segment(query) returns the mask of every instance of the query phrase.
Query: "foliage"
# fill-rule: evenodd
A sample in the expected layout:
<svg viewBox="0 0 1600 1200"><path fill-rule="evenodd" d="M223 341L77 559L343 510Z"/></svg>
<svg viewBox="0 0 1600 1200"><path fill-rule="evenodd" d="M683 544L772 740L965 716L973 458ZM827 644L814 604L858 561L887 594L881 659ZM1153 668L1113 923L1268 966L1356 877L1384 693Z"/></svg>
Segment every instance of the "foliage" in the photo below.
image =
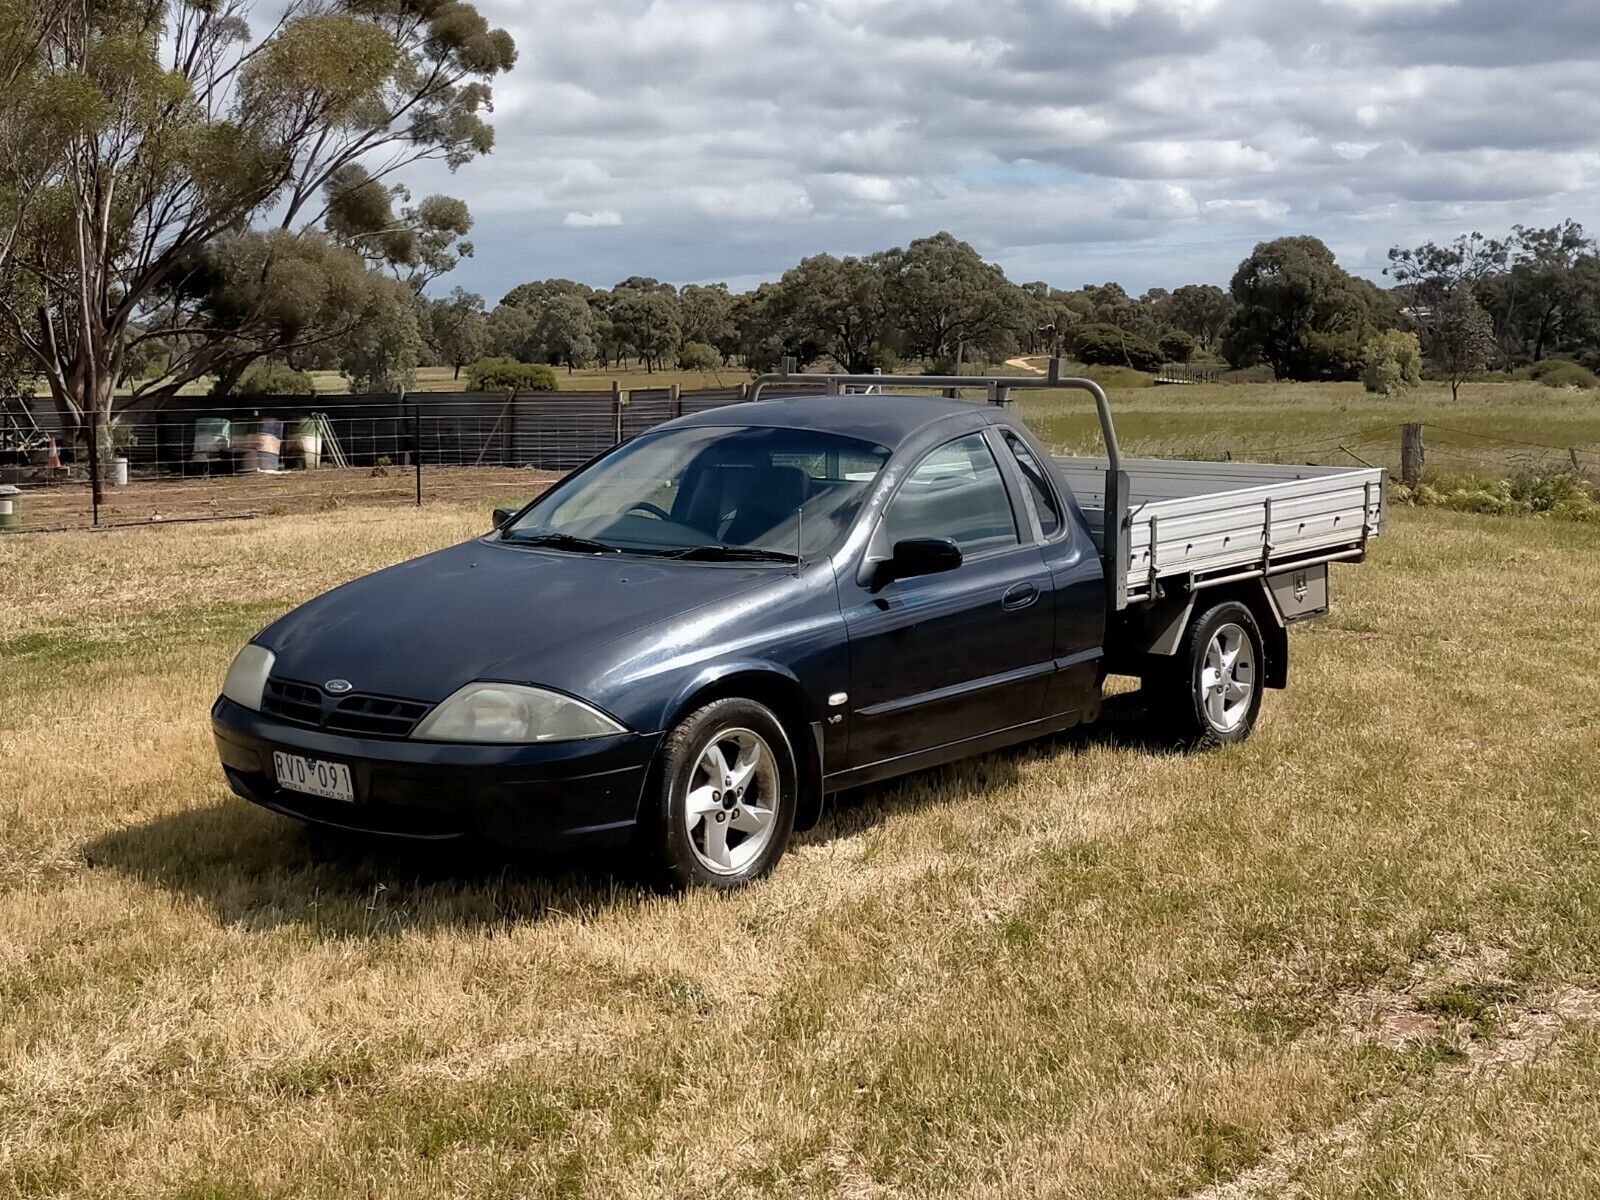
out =
<svg viewBox="0 0 1600 1200"><path fill-rule="evenodd" d="M1354 277L1338 265L1332 252L1319 239L1301 236L1260 243L1232 277L1231 294L1238 307L1224 337L1223 352L1232 366L1243 367L1266 361L1280 378L1303 380L1354 379L1361 365L1363 348L1376 331L1393 326L1396 316L1374 285Z"/></svg>
<svg viewBox="0 0 1600 1200"><path fill-rule="evenodd" d="M1174 328L1193 336L1201 349L1210 351L1219 346L1223 334L1234 314L1236 305L1231 295L1219 287L1207 284L1182 286L1172 292L1165 306L1165 316Z"/></svg>
<svg viewBox="0 0 1600 1200"><path fill-rule="evenodd" d="M1014 330L1024 307L1020 290L1008 282L999 267L985 262L972 246L943 231L931 237L917 239L905 246L872 257L882 276L883 304L890 311L907 355L931 359L951 355L961 362L977 354L996 357L1015 346Z"/></svg>
<svg viewBox="0 0 1600 1200"><path fill-rule="evenodd" d="M1429 358L1450 385L1453 399L1458 399L1461 383L1489 367L1497 349L1492 320L1469 288L1460 287L1445 294L1433 310L1427 347Z"/></svg>
<svg viewBox="0 0 1600 1200"><path fill-rule="evenodd" d="M721 365L721 354L712 346L703 342L690 341L685 343L678 355L678 366L685 371L712 371Z"/></svg>
<svg viewBox="0 0 1600 1200"><path fill-rule="evenodd" d="M535 329L535 336L547 360L566 365L569 375L575 367L591 361L599 351L597 320L592 307L584 296L569 291L553 297L543 310Z"/></svg>
<svg viewBox="0 0 1600 1200"><path fill-rule="evenodd" d="M1429 479L1411 489L1397 487L1395 498L1402 502L1424 507L1439 507L1458 511L1497 515L1539 516L1590 523L1600 523L1600 490L1571 472L1535 472L1498 480L1466 479Z"/></svg>
<svg viewBox="0 0 1600 1200"><path fill-rule="evenodd" d="M347 328L328 347L339 370L346 376L355 392L388 392L410 387L422 355L423 343L412 289L401 281L375 277L376 282L366 297L365 306L354 312Z"/></svg>
<svg viewBox="0 0 1600 1200"><path fill-rule="evenodd" d="M297 370L280 361L263 359L255 362L240 376L234 388L235 394L243 396L315 395L317 390L314 377L310 373Z"/></svg>
<svg viewBox="0 0 1600 1200"><path fill-rule="evenodd" d="M1547 387L1556 388L1574 388L1582 390L1593 390L1600 386L1600 381L1594 373L1580 364L1565 360L1549 359L1533 365L1524 372L1526 377Z"/></svg>
<svg viewBox="0 0 1600 1200"><path fill-rule="evenodd" d="M556 375L547 364L522 362L508 357L485 357L468 367L469 389L475 391L553 391L557 389Z"/></svg>
<svg viewBox="0 0 1600 1200"><path fill-rule="evenodd" d="M1422 383L1422 354L1419 340L1414 333L1390 330L1375 337L1368 342L1363 351L1362 381L1366 390L1371 393L1393 396Z"/></svg>
<svg viewBox="0 0 1600 1200"><path fill-rule="evenodd" d="M484 355L489 343L488 320L483 310L483 297L456 287L446 299L421 301L419 312L420 331L425 342L441 364L451 367L455 378L459 378L462 368Z"/></svg>
<svg viewBox="0 0 1600 1200"><path fill-rule="evenodd" d="M1182 330L1172 330L1162 335L1158 343L1159 352L1166 361L1187 365L1194 357L1198 349L1197 339L1192 335Z"/></svg>
<svg viewBox="0 0 1600 1200"><path fill-rule="evenodd" d="M1096 323L1080 326L1073 331L1074 352L1080 360L1090 365L1121 366L1147 372L1158 371L1162 364L1162 351L1141 338L1110 325Z"/></svg>

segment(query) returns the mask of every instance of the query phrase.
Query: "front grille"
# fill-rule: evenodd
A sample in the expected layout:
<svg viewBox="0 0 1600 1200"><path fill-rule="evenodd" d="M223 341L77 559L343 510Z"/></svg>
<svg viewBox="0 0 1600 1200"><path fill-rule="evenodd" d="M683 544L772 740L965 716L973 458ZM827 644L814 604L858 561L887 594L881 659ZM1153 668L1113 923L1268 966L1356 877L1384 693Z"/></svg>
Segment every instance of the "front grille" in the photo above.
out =
<svg viewBox="0 0 1600 1200"><path fill-rule="evenodd" d="M263 714L306 726L340 732L386 737L406 737L432 706L427 703L368 694L354 693L335 698L326 695L319 687L295 681L268 679L261 704Z"/></svg>
<svg viewBox="0 0 1600 1200"><path fill-rule="evenodd" d="M324 722L326 729L402 737L407 736L427 712L430 706L424 703L377 696L356 694L340 699Z"/></svg>
<svg viewBox="0 0 1600 1200"><path fill-rule="evenodd" d="M262 702L262 713L303 724L320 727L322 720L322 692L316 687L288 681L275 680L268 678Z"/></svg>

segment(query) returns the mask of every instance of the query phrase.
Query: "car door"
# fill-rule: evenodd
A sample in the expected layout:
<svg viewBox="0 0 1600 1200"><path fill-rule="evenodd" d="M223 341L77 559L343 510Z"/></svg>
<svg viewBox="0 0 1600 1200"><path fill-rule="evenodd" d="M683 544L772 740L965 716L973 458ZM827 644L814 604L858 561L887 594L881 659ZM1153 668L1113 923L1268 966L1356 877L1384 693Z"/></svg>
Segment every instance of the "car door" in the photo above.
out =
<svg viewBox="0 0 1600 1200"><path fill-rule="evenodd" d="M1053 666L1054 619L1050 572L1021 519L1022 512L984 434L975 432L936 446L913 468L884 508L869 545L868 556L887 557L896 542L911 538L951 538L962 549L963 563L952 571L870 587L855 578L841 580L841 601L849 641L850 675L848 761L853 770L931 750L1038 719Z"/></svg>

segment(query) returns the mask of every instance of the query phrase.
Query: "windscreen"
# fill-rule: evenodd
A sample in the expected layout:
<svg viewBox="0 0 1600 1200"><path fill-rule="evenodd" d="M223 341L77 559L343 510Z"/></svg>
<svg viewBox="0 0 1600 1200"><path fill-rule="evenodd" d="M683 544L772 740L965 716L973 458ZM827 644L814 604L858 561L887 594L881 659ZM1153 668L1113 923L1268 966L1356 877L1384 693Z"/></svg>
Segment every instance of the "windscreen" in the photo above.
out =
<svg viewBox="0 0 1600 1200"><path fill-rule="evenodd" d="M830 552L845 535L890 453L886 447L822 432L776 428L707 426L671 430L638 438L549 493L504 531L507 541L582 539L610 549L659 554L726 546L805 558Z"/></svg>

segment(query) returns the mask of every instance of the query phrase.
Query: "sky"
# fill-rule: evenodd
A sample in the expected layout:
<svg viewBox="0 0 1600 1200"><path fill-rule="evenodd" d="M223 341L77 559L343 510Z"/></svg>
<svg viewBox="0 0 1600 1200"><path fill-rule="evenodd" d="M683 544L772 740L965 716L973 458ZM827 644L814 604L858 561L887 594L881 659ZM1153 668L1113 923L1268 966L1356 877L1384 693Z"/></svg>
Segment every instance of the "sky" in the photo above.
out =
<svg viewBox="0 0 1600 1200"><path fill-rule="evenodd" d="M603 287L637 273L680 283L726 280L739 289L776 277L809 253L864 254L944 229L970 242L1018 283L1039 278L1064 289L1114 278L1132 291L1227 279L1257 241L1294 232L1322 236L1349 269L1380 279L1389 246L1574 217L1600 232L1600 0L992 0L476 0L486 18L514 33L520 62L494 85L496 150L452 175L433 165L408 173L414 195L443 190L470 202L479 252L440 283L482 293L491 305L519 281L560 276Z"/></svg>

